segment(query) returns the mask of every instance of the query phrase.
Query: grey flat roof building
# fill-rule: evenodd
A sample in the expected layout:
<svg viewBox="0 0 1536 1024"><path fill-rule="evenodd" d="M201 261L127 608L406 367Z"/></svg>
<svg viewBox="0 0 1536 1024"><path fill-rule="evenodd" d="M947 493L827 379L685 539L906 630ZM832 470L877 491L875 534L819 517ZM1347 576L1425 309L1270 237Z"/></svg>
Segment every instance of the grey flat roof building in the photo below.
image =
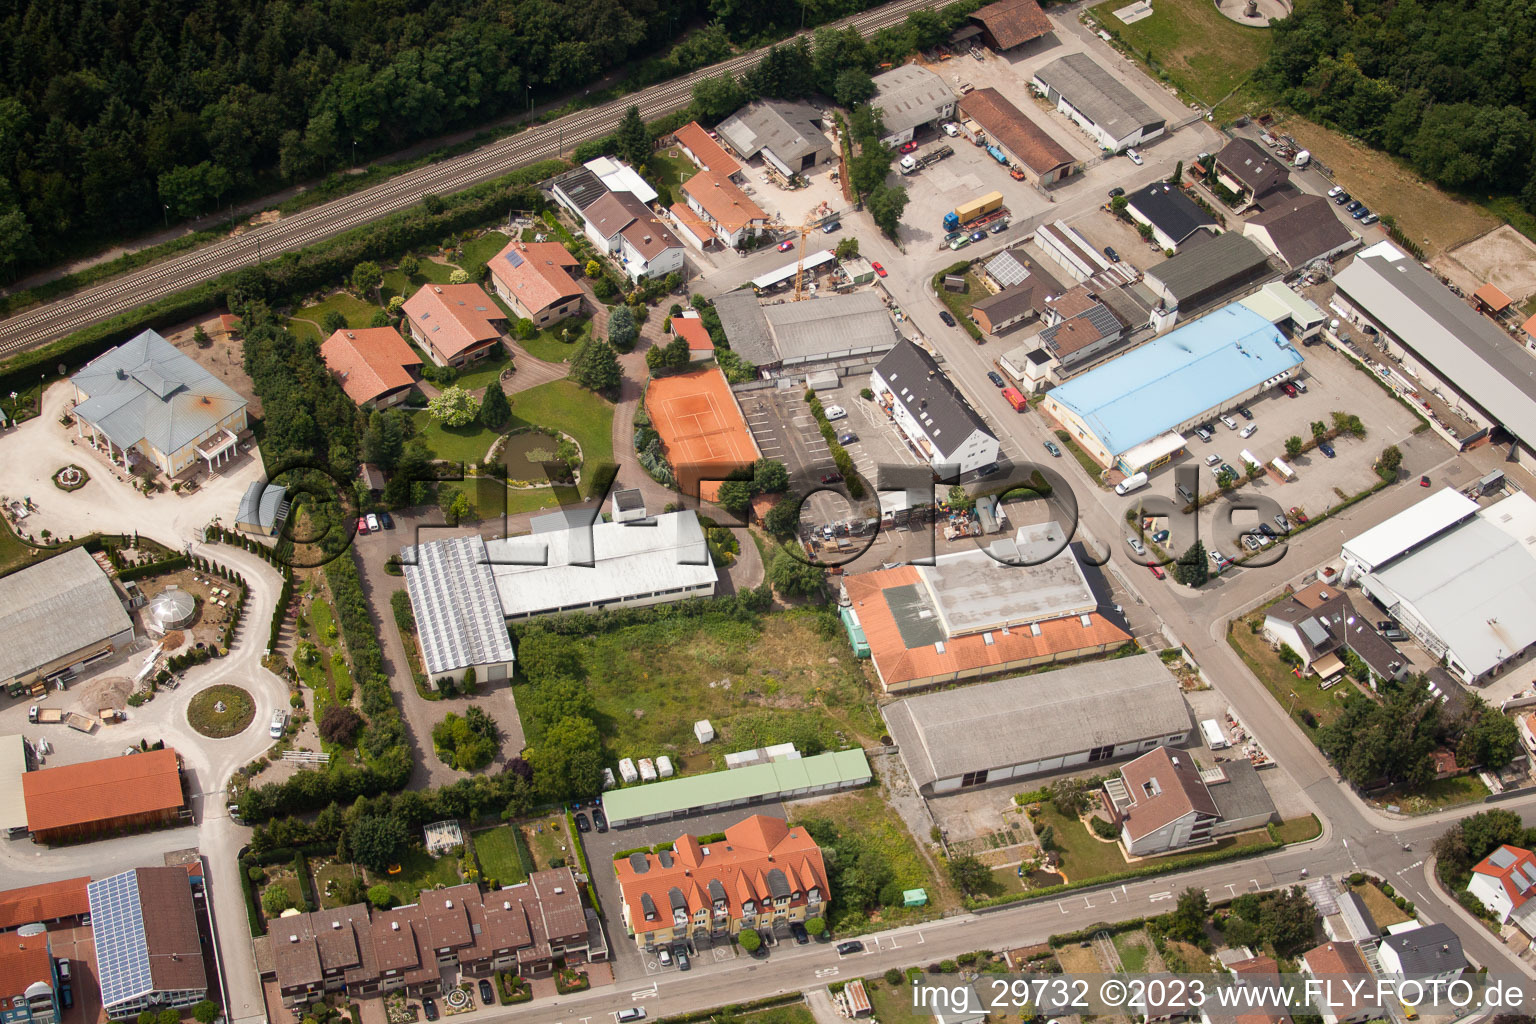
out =
<svg viewBox="0 0 1536 1024"><path fill-rule="evenodd" d="M109 640L124 644L133 638L133 623L112 581L84 547L77 547L0 578L0 683L21 678Z"/></svg>
<svg viewBox="0 0 1536 1024"><path fill-rule="evenodd" d="M767 319L757 298L750 290L738 290L719 295L714 302L732 351L757 366L771 365L779 360L768 325Z"/></svg>
<svg viewBox="0 0 1536 1024"><path fill-rule="evenodd" d="M611 189L591 170L584 166L579 166L553 179L552 188L566 197L569 205L574 207L576 212L584 211L604 196L610 193Z"/></svg>
<svg viewBox="0 0 1536 1024"><path fill-rule="evenodd" d="M470 666L509 665L515 659L484 540L477 536L441 540L402 549L401 561L429 677L461 673Z"/></svg>
<svg viewBox="0 0 1536 1024"><path fill-rule="evenodd" d="M870 104L880 109L887 135L901 134L951 114L956 100L955 94L940 76L917 64L905 64L875 76L873 82L877 91Z"/></svg>
<svg viewBox="0 0 1536 1024"><path fill-rule="evenodd" d="M1147 283L1172 305L1188 311L1218 299L1236 288L1271 273L1266 254L1249 239L1235 232L1227 232L1210 238L1194 240L1173 257L1146 272Z"/></svg>
<svg viewBox="0 0 1536 1024"><path fill-rule="evenodd" d="M1419 264L1385 241L1360 252L1334 279L1340 295L1428 365L1444 381L1529 447L1536 446L1536 362L1522 346L1449 290Z"/></svg>
<svg viewBox="0 0 1536 1024"><path fill-rule="evenodd" d="M717 132L745 161L761 153L783 173L796 173L830 157L833 144L817 126L822 116L819 110L807 103L775 100L753 102L718 125Z"/></svg>
<svg viewBox="0 0 1536 1024"><path fill-rule="evenodd" d="M715 305L733 352L758 366L797 366L809 363L880 355L892 349L901 338L882 299L872 290L762 306L750 291L738 291L719 296Z"/></svg>
<svg viewBox="0 0 1536 1024"><path fill-rule="evenodd" d="M1183 742L1190 730L1190 717L1177 681L1155 654L1143 654L908 698L888 704L882 711L915 785L931 793L1102 761L1150 750L1161 742Z"/></svg>
<svg viewBox="0 0 1536 1024"><path fill-rule="evenodd" d="M1078 52L1057 59L1035 73L1034 78L1062 97L1107 134L1117 138L1130 137L1139 128L1149 132L1163 127L1167 120L1124 85L1086 53Z"/></svg>

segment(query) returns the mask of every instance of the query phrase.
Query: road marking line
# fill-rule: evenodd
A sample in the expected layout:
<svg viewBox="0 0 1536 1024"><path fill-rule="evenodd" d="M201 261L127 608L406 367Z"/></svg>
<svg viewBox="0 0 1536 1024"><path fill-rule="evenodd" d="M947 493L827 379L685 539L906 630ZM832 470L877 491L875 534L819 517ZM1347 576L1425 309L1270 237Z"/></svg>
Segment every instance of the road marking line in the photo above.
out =
<svg viewBox="0 0 1536 1024"><path fill-rule="evenodd" d="M1069 912L1065 906L1058 901L1058 906L1061 914L1065 916L1069 914Z"/></svg>
<svg viewBox="0 0 1536 1024"><path fill-rule="evenodd" d="M1170 890L1165 892L1150 894L1149 899L1150 903L1173 898L1173 894Z"/></svg>
<svg viewBox="0 0 1536 1024"><path fill-rule="evenodd" d="M834 967L820 969L816 970L815 975L818 978L834 976L840 973L840 968Z"/></svg>

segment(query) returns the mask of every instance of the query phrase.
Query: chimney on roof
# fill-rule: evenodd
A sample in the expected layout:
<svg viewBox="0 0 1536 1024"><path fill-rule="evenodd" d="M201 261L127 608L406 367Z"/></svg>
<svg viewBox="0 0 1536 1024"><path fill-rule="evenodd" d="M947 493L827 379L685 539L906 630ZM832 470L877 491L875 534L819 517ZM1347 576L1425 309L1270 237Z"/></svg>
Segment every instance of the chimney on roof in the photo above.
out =
<svg viewBox="0 0 1536 1024"><path fill-rule="evenodd" d="M346 336L350 339L355 339L355 333L351 331L347 331Z"/></svg>
<svg viewBox="0 0 1536 1024"><path fill-rule="evenodd" d="M504 910L510 910L511 906L510 901L504 901L503 906Z"/></svg>
<svg viewBox="0 0 1536 1024"><path fill-rule="evenodd" d="M391 921L391 929L394 931L400 931L400 926L398 921Z"/></svg>
<svg viewBox="0 0 1536 1024"><path fill-rule="evenodd" d="M290 943L295 943L299 942L297 934L290 934L289 939Z"/></svg>
<svg viewBox="0 0 1536 1024"><path fill-rule="evenodd" d="M442 291L441 287L434 287L434 292L440 295Z"/></svg>

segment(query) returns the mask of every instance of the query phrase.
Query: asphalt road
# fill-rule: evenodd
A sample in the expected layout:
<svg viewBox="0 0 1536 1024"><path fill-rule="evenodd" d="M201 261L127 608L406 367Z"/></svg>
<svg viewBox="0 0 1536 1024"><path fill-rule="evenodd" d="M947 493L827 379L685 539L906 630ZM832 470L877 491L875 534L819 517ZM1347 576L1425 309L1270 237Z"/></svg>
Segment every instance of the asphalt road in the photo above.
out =
<svg viewBox="0 0 1536 1024"><path fill-rule="evenodd" d="M739 76L767 52L761 49L673 80L487 145L473 152L399 175L369 189L312 208L269 225L112 279L106 283L0 321L0 356L50 342L74 330L202 282L300 248L412 206L428 194L449 195L568 151L579 143L611 132L629 105L637 105L647 121L686 107L696 81L726 72ZM855 27L866 35L901 21L913 10L942 6L942 0L895 0L876 9L831 24L833 28Z"/></svg>

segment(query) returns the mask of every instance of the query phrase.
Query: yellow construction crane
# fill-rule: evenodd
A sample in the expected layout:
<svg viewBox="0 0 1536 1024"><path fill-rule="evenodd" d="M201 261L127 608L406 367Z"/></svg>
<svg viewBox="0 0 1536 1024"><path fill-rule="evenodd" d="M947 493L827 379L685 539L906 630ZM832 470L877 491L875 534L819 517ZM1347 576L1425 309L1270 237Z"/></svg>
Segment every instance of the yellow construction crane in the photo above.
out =
<svg viewBox="0 0 1536 1024"><path fill-rule="evenodd" d="M816 229L818 223L825 215L825 202L811 212L803 224L796 226L780 221L766 224L764 229L796 231L799 235L798 256L794 292L792 301L800 301L805 297L803 292L804 278L804 251L807 236Z"/></svg>

